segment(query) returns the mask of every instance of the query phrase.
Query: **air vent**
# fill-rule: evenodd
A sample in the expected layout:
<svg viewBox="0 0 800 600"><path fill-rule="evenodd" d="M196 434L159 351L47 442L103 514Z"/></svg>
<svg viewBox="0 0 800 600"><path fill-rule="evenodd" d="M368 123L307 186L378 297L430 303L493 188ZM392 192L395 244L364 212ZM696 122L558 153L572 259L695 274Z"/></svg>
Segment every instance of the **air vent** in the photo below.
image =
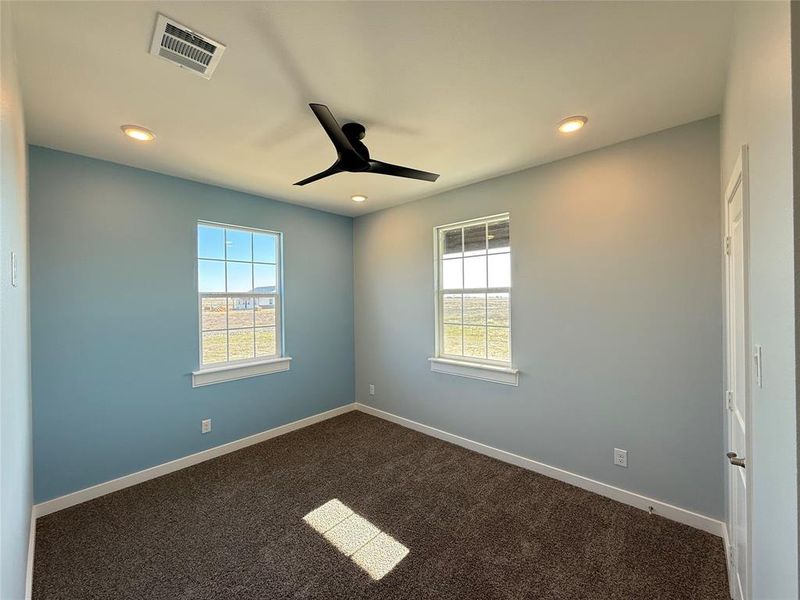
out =
<svg viewBox="0 0 800 600"><path fill-rule="evenodd" d="M224 53L225 46L174 21L163 15L159 14L157 20L150 51L154 55L159 56L209 80Z"/></svg>

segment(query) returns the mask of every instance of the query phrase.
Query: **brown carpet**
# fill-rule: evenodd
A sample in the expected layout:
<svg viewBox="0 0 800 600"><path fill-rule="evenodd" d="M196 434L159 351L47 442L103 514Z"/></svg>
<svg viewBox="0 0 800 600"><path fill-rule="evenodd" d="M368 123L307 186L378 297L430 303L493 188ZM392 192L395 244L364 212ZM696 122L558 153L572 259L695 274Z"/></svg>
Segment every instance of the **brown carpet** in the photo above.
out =
<svg viewBox="0 0 800 600"><path fill-rule="evenodd" d="M480 600L502 599L728 599L723 546L719 538L355 411L345 415L45 517L38 520L33 588L35 599L129 599L441 599ZM305 515L335 497L411 550L382 580L375 581L302 520Z"/></svg>

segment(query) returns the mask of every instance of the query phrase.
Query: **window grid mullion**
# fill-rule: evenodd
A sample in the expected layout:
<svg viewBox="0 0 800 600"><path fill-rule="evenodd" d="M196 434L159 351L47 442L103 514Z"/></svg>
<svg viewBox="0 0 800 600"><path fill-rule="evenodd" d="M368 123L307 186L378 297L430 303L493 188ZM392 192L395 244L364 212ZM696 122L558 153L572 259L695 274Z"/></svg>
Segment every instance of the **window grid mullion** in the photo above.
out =
<svg viewBox="0 0 800 600"><path fill-rule="evenodd" d="M485 352L484 357L488 359L488 292L484 294L485 321L484 322L485 348ZM485 254L484 258L486 267L485 272L486 279L485 280L486 288L488 291L488 272L489 268L488 261L488 221L485 225Z"/></svg>
<svg viewBox="0 0 800 600"><path fill-rule="evenodd" d="M465 295L462 291L461 298L461 356L465 356L464 329L464 311ZM465 278L465 228L462 226L461 231L462 249L461 254L462 276L462 289L464 288Z"/></svg>
<svg viewBox="0 0 800 600"><path fill-rule="evenodd" d="M225 264L224 262L225 290L226 295L225 304L226 328L226 362L230 362L230 330L229 315L230 299L228 296L228 284L227 280L228 264L227 256L228 244L227 234L228 232L227 227L224 231L224 248Z"/></svg>
<svg viewBox="0 0 800 600"><path fill-rule="evenodd" d="M256 358L256 342L255 319L255 314L256 300L254 295L252 299L253 307L253 326L252 330L253 338L253 357ZM254 262L251 262L250 266L251 274L251 292L255 290L255 285ZM251 250L251 261L254 261L254 236L252 232L250 232Z"/></svg>
<svg viewBox="0 0 800 600"><path fill-rule="evenodd" d="M222 298L226 297L235 298L269 298L277 296L277 293L263 293L241 292L232 292L228 294L224 292L200 292L201 297L214 298Z"/></svg>
<svg viewBox="0 0 800 600"><path fill-rule="evenodd" d="M249 261L248 260L230 259L209 258L205 257L198 257L198 261L199 260L222 263L220 262L227 262L243 264L253 264L275 266L276 263L260 261L253 260Z"/></svg>
<svg viewBox="0 0 800 600"><path fill-rule="evenodd" d="M455 289L451 288L439 290L441 294L477 294L486 293L491 294L510 293L511 287L494 287L492 288L461 288Z"/></svg>

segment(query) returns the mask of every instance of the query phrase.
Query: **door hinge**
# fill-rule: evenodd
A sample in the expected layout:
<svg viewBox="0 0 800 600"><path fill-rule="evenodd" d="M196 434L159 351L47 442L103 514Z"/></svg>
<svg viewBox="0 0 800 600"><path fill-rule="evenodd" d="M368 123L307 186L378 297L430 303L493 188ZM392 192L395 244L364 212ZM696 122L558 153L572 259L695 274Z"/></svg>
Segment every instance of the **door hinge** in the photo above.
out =
<svg viewBox="0 0 800 600"><path fill-rule="evenodd" d="M725 254L728 256L732 255L731 254L731 238L730 236L726 236L724 242L724 246Z"/></svg>
<svg viewBox="0 0 800 600"><path fill-rule="evenodd" d="M733 406L733 394L732 390L727 390L726 393L726 405L728 410L732 410Z"/></svg>

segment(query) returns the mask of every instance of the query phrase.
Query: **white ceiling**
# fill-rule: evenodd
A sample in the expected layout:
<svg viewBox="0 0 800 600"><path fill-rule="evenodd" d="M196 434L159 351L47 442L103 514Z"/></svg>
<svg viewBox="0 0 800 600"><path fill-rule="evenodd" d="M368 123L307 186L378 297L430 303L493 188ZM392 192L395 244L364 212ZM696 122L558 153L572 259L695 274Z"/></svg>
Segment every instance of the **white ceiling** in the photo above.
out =
<svg viewBox="0 0 800 600"><path fill-rule="evenodd" d="M27 2L14 5L17 49L29 137L31 143L206 182L347 215L361 214L719 113L727 64L730 4L713 2L571 3L421 2ZM430 183L370 174L343 174L300 188L291 183L329 167L335 157L333 148L306 103L327 103L341 123L355 119L367 125L366 143L375 159L442 173L438 182ZM204 80L148 53L157 11L228 45L213 79ZM589 125L570 138L556 133L555 124L569 114L588 114ZM132 142L119 132L125 122L147 126L159 136L151 145ZM367 203L355 204L348 198L356 193L369 195Z"/></svg>

